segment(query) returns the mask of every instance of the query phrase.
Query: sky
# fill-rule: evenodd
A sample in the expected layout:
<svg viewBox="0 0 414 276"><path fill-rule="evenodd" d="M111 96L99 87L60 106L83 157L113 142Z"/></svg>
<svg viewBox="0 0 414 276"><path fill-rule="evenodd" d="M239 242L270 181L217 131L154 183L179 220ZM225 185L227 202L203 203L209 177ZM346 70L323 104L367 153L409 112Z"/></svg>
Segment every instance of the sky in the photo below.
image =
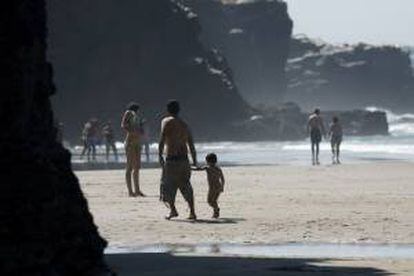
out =
<svg viewBox="0 0 414 276"><path fill-rule="evenodd" d="M414 46L414 0L283 0L289 4L289 12L294 21L294 34L305 34L313 38L319 38L327 42L336 43L352 43L365 42L373 44L388 44L405 46L407 45Z"/></svg>

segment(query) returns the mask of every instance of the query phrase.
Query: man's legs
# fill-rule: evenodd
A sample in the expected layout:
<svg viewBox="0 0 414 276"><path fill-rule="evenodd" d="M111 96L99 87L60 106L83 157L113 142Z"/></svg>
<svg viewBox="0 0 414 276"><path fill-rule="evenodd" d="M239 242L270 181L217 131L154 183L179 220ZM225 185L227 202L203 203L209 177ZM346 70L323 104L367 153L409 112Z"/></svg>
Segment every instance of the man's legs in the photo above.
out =
<svg viewBox="0 0 414 276"><path fill-rule="evenodd" d="M91 145L92 151L92 158L94 162L96 159L96 145L94 141Z"/></svg>
<svg viewBox="0 0 414 276"><path fill-rule="evenodd" d="M83 147L80 157L80 159L83 159L84 155L87 153L88 147L86 140L84 140L83 143Z"/></svg>
<svg viewBox="0 0 414 276"><path fill-rule="evenodd" d="M164 165L162 172L160 190L160 198L167 206L170 210L170 214L164 218L169 220L179 215L176 208L175 204L175 200L177 191L177 171L176 164L167 161Z"/></svg>
<svg viewBox="0 0 414 276"><path fill-rule="evenodd" d="M146 141L145 144L145 148L146 162L149 163L150 161L150 151L149 142Z"/></svg>
<svg viewBox="0 0 414 276"><path fill-rule="evenodd" d="M114 154L115 160L116 161L118 161L118 156L117 149L115 143L116 142L111 142L111 146Z"/></svg>
<svg viewBox="0 0 414 276"><path fill-rule="evenodd" d="M184 183L184 185L180 185L179 188L181 193L188 204L190 210L190 214L188 218L195 221L196 217L194 203L194 194L192 186L189 179L188 179L187 183Z"/></svg>
<svg viewBox="0 0 414 276"><path fill-rule="evenodd" d="M336 154L336 144L332 139L331 143L332 159L332 164L336 164L336 159L337 161Z"/></svg>
<svg viewBox="0 0 414 276"><path fill-rule="evenodd" d="M109 142L107 142L105 143L106 155L106 161L109 161L110 145Z"/></svg>
<svg viewBox="0 0 414 276"><path fill-rule="evenodd" d="M315 165L316 163L315 148L315 144L312 140L311 144L312 158L312 165Z"/></svg>

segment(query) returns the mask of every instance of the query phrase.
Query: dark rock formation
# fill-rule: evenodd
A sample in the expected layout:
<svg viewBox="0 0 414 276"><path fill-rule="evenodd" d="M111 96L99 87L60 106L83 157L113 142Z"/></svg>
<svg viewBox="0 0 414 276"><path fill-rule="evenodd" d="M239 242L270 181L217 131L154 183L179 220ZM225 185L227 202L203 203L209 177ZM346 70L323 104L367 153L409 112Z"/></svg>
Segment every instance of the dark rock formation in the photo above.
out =
<svg viewBox="0 0 414 276"><path fill-rule="evenodd" d="M168 99L174 98L182 102L184 116L192 126L197 139L205 139L218 137L227 132L228 124L237 119L248 117L249 108L240 96L233 81L231 72L224 58L216 51L207 51L199 41L200 27L196 15L186 8L172 0L123 0L122 2L114 0L98 0L92 1L72 0L70 1L50 1L51 57L56 69L57 88L62 92L56 97L54 105L60 120L65 123L66 137L78 143L80 129L84 121L92 117L97 117L105 120L110 119L117 125L126 104L132 100L140 103L154 128L159 129L157 117L162 112Z"/></svg>
<svg viewBox="0 0 414 276"><path fill-rule="evenodd" d="M0 275L104 275L103 250L106 243L99 235L77 180L71 170L70 156L56 140L56 130L49 98L54 92L52 80L52 67L46 60L46 16L44 0L8 0L2 2L0 13L0 67L3 68L0 83L0 117L2 129L0 136Z"/></svg>
<svg viewBox="0 0 414 276"><path fill-rule="evenodd" d="M286 103L276 108L272 108L259 112L248 120L234 124L231 129L232 133L236 133L237 140L257 141L264 140L276 140L287 141L304 139L307 135L306 129L307 129L308 114L303 112L297 104L293 103ZM323 111L322 116L326 125L327 130L333 116L338 116L343 127L344 134L350 136L389 135L389 128L386 113L378 111L373 112L362 110L354 110L352 111Z"/></svg>
<svg viewBox="0 0 414 276"><path fill-rule="evenodd" d="M338 116L340 120L345 135L369 136L372 135L389 135L389 126L387 120L387 116L385 112L377 111L372 112L363 110L356 110L352 111L329 111L324 113L325 122L327 126L331 123L332 116Z"/></svg>
<svg viewBox="0 0 414 276"><path fill-rule="evenodd" d="M334 46L322 43L317 43L305 38L292 39L292 49L287 68L289 83L286 100L294 101L298 103L304 108L309 110L318 105L324 109L340 110L362 108L369 106L378 106L399 111L414 111L414 79L409 54L400 48L391 46L372 46L363 44L353 45Z"/></svg>
<svg viewBox="0 0 414 276"><path fill-rule="evenodd" d="M292 21L288 15L286 3L281 1L268 1L264 0L248 1L237 1L203 0L183 0L181 1L192 7L199 17L203 31L201 36L204 45L218 49L223 52L233 70L236 83L242 96L251 104L274 105L283 98L286 88L285 67L289 51L289 44L292 31Z"/></svg>

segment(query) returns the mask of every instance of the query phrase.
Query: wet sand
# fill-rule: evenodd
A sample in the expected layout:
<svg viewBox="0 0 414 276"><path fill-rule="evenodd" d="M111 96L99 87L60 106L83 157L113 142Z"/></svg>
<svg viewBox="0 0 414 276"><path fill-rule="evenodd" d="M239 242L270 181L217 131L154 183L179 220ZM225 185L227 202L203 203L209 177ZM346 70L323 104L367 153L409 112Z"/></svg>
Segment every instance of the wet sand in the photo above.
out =
<svg viewBox="0 0 414 276"><path fill-rule="evenodd" d="M123 171L110 171L78 172L82 187L89 201L91 210L101 233L109 242L111 247L135 246L168 243L173 244L226 243L249 244L273 244L289 242L310 243L315 242L338 243L387 243L414 244L414 164L406 163L371 163L373 164L310 167L306 166L268 166L224 168L227 184L220 201L222 212L222 220L210 219L212 212L206 201L207 188L205 172L194 173L193 182L196 198L196 209L200 220L194 223L186 220L188 210L180 194L177 198L177 206L181 216L173 221L163 220L168 210L158 201L160 169L142 170L142 190L149 196L145 198L128 198L123 178ZM411 261L402 265L402 271L411 271L414 276L414 268ZM372 262L387 265L386 270L399 267L397 263ZM386 275L384 274L360 274L364 275Z"/></svg>

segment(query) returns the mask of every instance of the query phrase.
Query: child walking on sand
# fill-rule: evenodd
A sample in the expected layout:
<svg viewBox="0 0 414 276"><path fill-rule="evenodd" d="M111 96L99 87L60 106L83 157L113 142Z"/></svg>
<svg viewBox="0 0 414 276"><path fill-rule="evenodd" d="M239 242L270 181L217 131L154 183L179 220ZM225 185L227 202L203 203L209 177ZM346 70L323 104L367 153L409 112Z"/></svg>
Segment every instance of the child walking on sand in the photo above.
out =
<svg viewBox="0 0 414 276"><path fill-rule="evenodd" d="M332 163L335 164L340 164L339 155L340 157L340 147L343 137L343 132L342 127L339 121L338 117L334 116L332 120L332 124L330 126L329 132L331 144L332 154Z"/></svg>
<svg viewBox="0 0 414 276"><path fill-rule="evenodd" d="M224 190L225 179L223 173L221 169L217 164L217 154L211 153L206 156L207 167L196 168L193 170L201 171L203 170L207 172L207 178L209 187L207 201L209 205L213 208L213 218L219 218L220 214L220 209L217 202L220 195Z"/></svg>

